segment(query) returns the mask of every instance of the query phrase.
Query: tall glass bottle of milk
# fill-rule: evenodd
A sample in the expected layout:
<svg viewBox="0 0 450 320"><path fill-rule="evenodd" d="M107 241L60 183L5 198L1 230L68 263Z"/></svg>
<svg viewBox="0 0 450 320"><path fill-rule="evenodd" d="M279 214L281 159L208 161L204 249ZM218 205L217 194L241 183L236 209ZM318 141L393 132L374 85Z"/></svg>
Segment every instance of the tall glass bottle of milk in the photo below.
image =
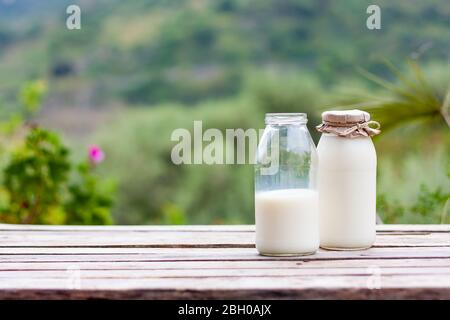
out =
<svg viewBox="0 0 450 320"><path fill-rule="evenodd" d="M318 194L316 187L317 153L306 125L308 119L305 113L272 113L265 116L266 127L262 136L256 153L255 176L255 209L256 231L256 247L260 254L274 256L285 256L313 254L319 247Z"/></svg>
<svg viewBox="0 0 450 320"><path fill-rule="evenodd" d="M377 160L375 148L370 137L379 133L379 123L370 120L369 113L358 110L346 110L344 111L327 111L322 114L322 124L316 128L323 133L317 146L319 159L318 180L320 223L320 244L322 248L334 250L355 250L368 248L372 246L375 240L376 210L376 170Z"/></svg>

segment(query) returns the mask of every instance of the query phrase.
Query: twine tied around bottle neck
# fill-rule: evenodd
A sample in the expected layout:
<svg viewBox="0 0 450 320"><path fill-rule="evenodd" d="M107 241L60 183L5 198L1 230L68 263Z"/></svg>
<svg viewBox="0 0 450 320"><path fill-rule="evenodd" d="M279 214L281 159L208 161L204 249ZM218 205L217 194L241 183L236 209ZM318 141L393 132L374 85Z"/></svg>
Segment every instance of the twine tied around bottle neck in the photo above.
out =
<svg viewBox="0 0 450 320"><path fill-rule="evenodd" d="M322 124L318 125L316 128L319 132L333 134L342 137L354 138L362 136L369 137L377 135L381 132L380 125L377 121L370 120L370 115L366 112L358 110L351 110L347 111L329 111L322 114Z"/></svg>

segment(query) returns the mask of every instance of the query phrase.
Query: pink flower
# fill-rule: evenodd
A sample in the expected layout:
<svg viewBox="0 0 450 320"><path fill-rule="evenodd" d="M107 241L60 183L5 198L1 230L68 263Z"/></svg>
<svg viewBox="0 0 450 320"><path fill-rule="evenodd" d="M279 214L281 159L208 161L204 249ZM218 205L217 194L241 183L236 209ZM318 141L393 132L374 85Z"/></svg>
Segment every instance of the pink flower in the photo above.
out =
<svg viewBox="0 0 450 320"><path fill-rule="evenodd" d="M91 145L89 148L89 159L93 164L97 164L103 161L105 157L105 155L103 151L99 146L95 145Z"/></svg>

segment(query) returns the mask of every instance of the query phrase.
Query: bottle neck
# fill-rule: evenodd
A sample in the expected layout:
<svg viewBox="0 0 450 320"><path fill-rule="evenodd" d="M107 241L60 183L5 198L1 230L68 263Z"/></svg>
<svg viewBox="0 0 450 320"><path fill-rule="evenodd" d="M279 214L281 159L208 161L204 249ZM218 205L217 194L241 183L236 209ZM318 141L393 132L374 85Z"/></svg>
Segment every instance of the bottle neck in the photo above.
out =
<svg viewBox="0 0 450 320"><path fill-rule="evenodd" d="M265 117L265 121L266 125L275 126L302 125L306 125L307 121L307 115L304 113L268 113Z"/></svg>

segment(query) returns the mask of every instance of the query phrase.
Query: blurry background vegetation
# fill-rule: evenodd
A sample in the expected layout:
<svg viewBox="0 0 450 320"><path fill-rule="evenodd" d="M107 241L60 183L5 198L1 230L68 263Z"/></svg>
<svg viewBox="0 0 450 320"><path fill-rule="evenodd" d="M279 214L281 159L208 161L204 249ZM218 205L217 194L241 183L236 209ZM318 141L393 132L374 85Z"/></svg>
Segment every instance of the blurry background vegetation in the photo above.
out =
<svg viewBox="0 0 450 320"><path fill-rule="evenodd" d="M171 142L170 135L175 128L192 128L194 120L202 120L205 128L262 128L265 112L308 112L310 132L317 143L318 136L313 127L320 122L320 112L327 108L355 106L369 110L385 129L375 140L379 158L378 181L378 211L385 223L450 223L450 171L450 129L443 116L449 104L450 66L450 2L446 0L346 1L316 0L142 0L130 1L108 0L0 0L0 121L4 124L21 122L16 111L28 105L34 122L57 133L70 148L72 161L82 161L89 144L98 144L105 150L106 159L98 169L99 179L115 180L117 187L112 215L113 222L118 224L253 223L253 168L248 165L209 166L205 165L175 166L170 161ZM77 3L82 9L82 30L66 30L66 6ZM382 29L371 31L366 28L366 7L377 3L382 9ZM40 112L34 114L33 92L39 92L39 82L47 87ZM0 165L3 172L11 159L3 147ZM111 221L105 218L73 220L78 223L103 223ZM1 141L18 148L22 140L12 141L3 131Z"/></svg>

